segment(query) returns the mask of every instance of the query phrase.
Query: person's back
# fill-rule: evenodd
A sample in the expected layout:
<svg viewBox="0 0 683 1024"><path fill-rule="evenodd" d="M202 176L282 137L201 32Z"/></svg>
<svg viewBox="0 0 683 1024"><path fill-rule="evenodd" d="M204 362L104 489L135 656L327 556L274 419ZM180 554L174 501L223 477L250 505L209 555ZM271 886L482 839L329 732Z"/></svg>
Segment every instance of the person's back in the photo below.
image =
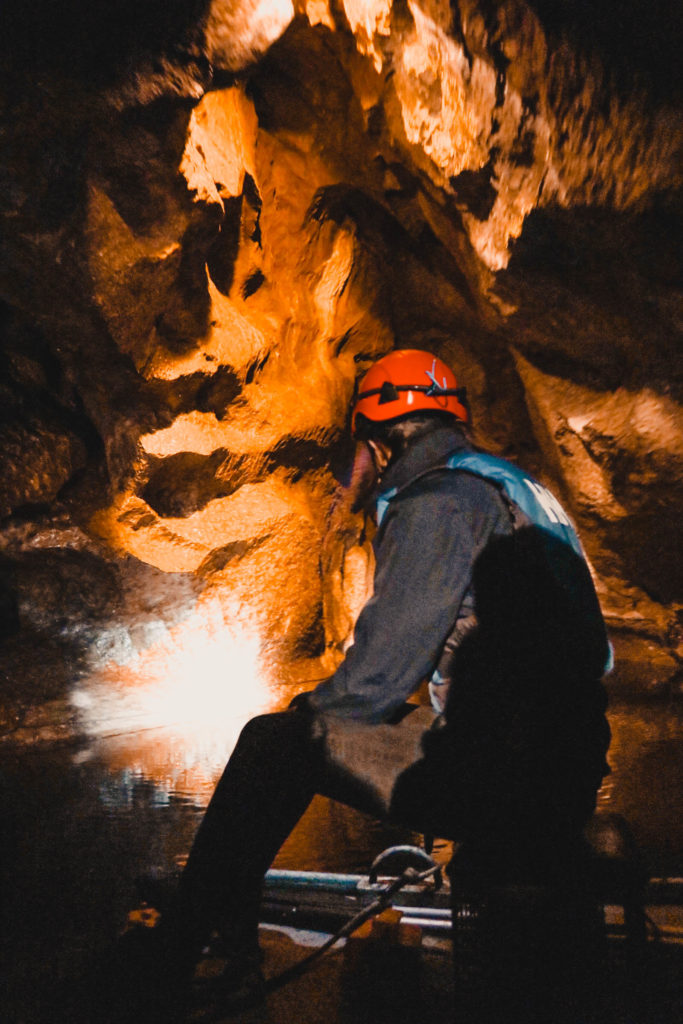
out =
<svg viewBox="0 0 683 1024"><path fill-rule="evenodd" d="M441 579L446 566L459 562L449 611L453 624L429 687L448 727L426 741L430 757L438 764L442 787L452 794L454 824L445 830L488 836L492 844L513 834L576 833L593 810L597 788L608 769L605 760L609 737L601 678L611 656L594 586L577 537L559 503L536 481L500 460L478 452L459 430L435 420L432 428L413 444L413 466L417 451L431 451L432 463L396 488L397 470L387 472L389 487L380 494L380 547L387 528L409 545L416 531L423 543L412 551L413 562L435 563L432 572ZM504 488L503 479L511 473L548 507L553 520L563 520L555 534L541 507L533 521L533 503L516 504L514 488ZM424 583L416 594L415 622L431 621L426 605L448 599L444 591ZM394 628L393 654L405 649L405 637L396 642L395 616L386 615L386 639ZM413 635L412 646L420 646L419 636Z"/></svg>
<svg viewBox="0 0 683 1024"><path fill-rule="evenodd" d="M552 826L568 832L580 826L592 811L597 789L608 769L605 759L610 737L605 717L606 698L601 679L612 658L597 597L586 561L579 546L531 519L506 495L515 529L506 536L494 536L475 560L472 579L476 625L453 653L449 672L455 683L450 687L445 712L451 730L455 772L481 777L471 790L479 795L476 819L481 830L488 815L488 827L518 831L523 820L529 830L546 831Z"/></svg>
<svg viewBox="0 0 683 1024"><path fill-rule="evenodd" d="M460 781L467 779L471 802L471 828L490 835L568 833L579 831L594 809L597 790L608 769L605 759L610 737L605 715L606 695L600 679L609 654L587 564L562 542L549 540L537 527L525 526L504 538L495 538L476 560L473 577L477 624L456 650L450 670L453 678L445 708L453 771Z"/></svg>

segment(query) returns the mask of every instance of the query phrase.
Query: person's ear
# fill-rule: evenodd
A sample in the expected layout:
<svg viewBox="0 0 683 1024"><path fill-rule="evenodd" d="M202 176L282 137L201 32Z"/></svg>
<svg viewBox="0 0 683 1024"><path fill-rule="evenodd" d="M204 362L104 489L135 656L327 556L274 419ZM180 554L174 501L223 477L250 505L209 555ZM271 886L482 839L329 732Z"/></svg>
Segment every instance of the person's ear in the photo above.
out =
<svg viewBox="0 0 683 1024"><path fill-rule="evenodd" d="M377 473L381 476L388 466L391 456L391 448L385 443L376 439L371 439L366 442L370 450Z"/></svg>

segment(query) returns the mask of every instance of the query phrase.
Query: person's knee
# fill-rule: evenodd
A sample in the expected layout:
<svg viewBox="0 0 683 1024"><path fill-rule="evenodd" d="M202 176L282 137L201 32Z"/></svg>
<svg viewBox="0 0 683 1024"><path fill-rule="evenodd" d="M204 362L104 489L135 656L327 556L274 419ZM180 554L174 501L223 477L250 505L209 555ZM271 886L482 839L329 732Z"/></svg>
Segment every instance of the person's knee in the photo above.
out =
<svg viewBox="0 0 683 1024"><path fill-rule="evenodd" d="M263 751L267 750L273 743L279 747L306 742L310 735L310 726L303 716L298 714L294 711L284 711L268 713L256 716L248 721L242 729L238 742L238 746L254 746Z"/></svg>
<svg viewBox="0 0 683 1024"><path fill-rule="evenodd" d="M300 762L308 757L308 745L298 725L290 721L299 717L295 713L277 712L255 716L246 723L241 732L212 798L212 805L223 805L236 786L250 792L256 784L271 785L274 775L286 771L290 762Z"/></svg>
<svg viewBox="0 0 683 1024"><path fill-rule="evenodd" d="M240 739L249 737L262 735L271 729L271 721L275 716L272 714L263 714L251 718L243 727L240 733Z"/></svg>
<svg viewBox="0 0 683 1024"><path fill-rule="evenodd" d="M261 745L267 742L269 736L276 734L279 730L278 720L281 716L277 713L269 713L256 716L248 721L241 730L237 745L252 744Z"/></svg>

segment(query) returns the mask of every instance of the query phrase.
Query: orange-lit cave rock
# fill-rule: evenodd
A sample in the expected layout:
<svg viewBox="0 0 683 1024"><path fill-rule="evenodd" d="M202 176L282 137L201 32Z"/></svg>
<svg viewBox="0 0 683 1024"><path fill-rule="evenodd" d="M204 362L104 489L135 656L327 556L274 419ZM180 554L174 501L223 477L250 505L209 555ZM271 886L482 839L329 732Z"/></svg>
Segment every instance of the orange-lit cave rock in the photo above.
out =
<svg viewBox="0 0 683 1024"><path fill-rule="evenodd" d="M339 659L369 582L371 524L350 506L347 413L357 375L392 346L431 346L452 362L469 390L480 440L537 473L558 491L576 518L597 575L617 654L613 688L680 693L681 587L679 526L683 456L680 337L680 80L676 78L681 13L671 4L558 5L546 0L416 0L113 2L33 0L3 8L0 172L2 176L0 482L1 722L3 735L63 735L73 728L68 689L99 667L125 662L199 613L247 620L286 679L327 670Z"/></svg>

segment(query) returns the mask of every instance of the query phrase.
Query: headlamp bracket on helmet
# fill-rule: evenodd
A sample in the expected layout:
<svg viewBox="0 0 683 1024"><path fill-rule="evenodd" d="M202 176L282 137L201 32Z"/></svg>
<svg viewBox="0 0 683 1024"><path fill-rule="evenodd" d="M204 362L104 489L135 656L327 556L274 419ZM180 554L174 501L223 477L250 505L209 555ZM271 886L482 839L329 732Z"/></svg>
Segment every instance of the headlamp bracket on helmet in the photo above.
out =
<svg viewBox="0 0 683 1024"><path fill-rule="evenodd" d="M398 400L399 396L398 388L391 381L385 381L380 389L379 394L378 404L384 404Z"/></svg>
<svg viewBox="0 0 683 1024"><path fill-rule="evenodd" d="M464 402L466 398L466 387L452 388L443 387L434 381L429 385L396 385L389 381L385 381L380 388L371 389L358 394L358 401L379 394L378 404L383 405L400 399L399 392L413 391L423 393L427 396L433 397L452 395L456 397L460 402Z"/></svg>

